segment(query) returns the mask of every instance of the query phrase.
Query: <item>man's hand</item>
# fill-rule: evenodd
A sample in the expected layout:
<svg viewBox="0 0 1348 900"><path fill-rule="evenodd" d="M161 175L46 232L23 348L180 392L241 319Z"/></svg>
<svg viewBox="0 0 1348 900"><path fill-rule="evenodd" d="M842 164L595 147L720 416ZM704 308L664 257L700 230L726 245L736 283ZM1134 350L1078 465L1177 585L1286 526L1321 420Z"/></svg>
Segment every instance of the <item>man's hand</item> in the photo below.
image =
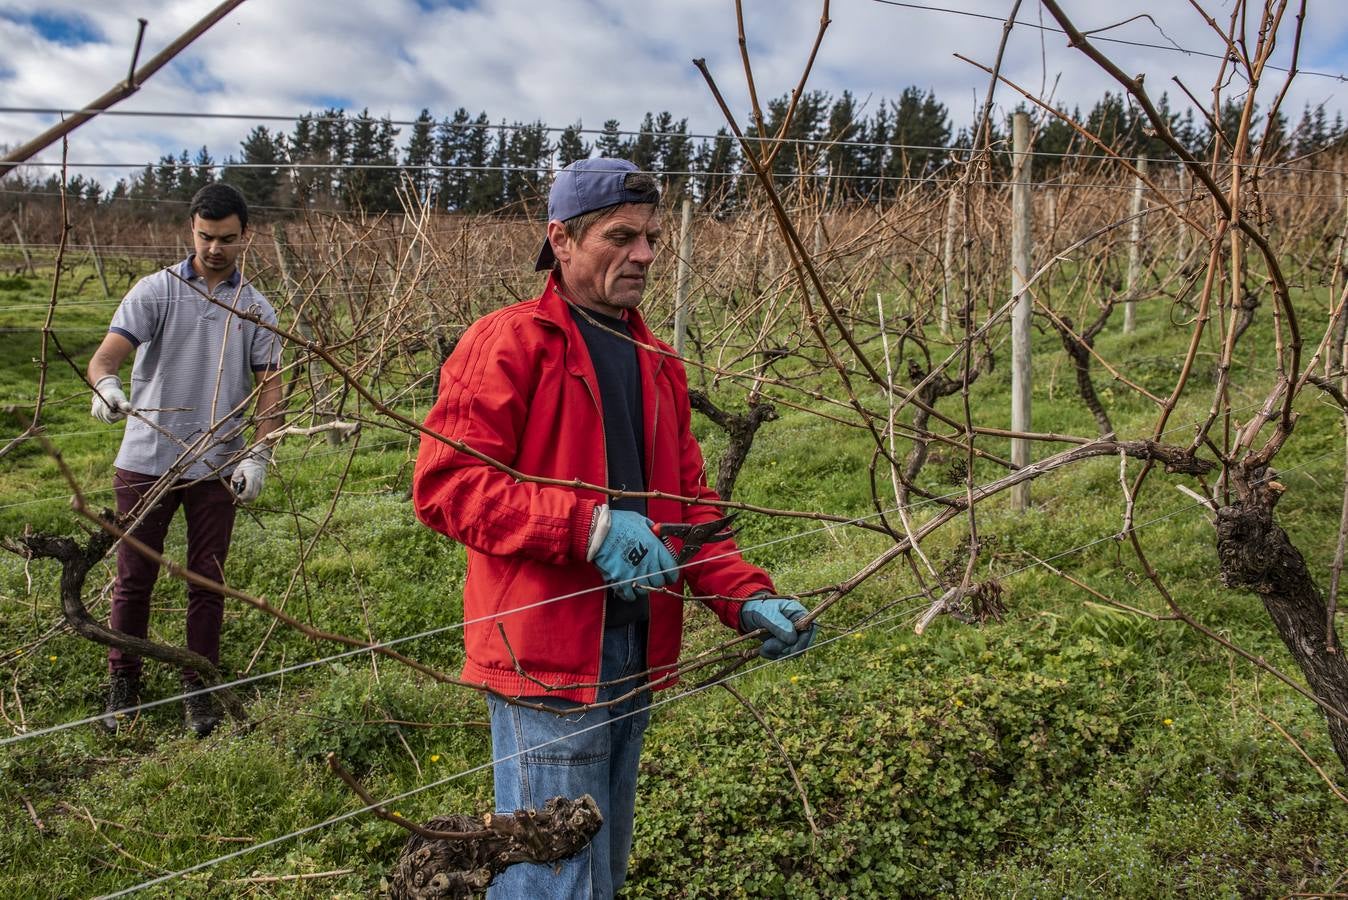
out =
<svg viewBox="0 0 1348 900"><path fill-rule="evenodd" d="M593 560L605 580L620 597L630 601L636 600L636 591L667 586L677 580L677 564L668 550L652 531L652 521L637 512L612 509L608 533Z"/></svg>
<svg viewBox="0 0 1348 900"><path fill-rule="evenodd" d="M816 627L812 624L803 631L797 631L794 623L808 613L805 607L795 600L765 595L759 595L745 602L740 611L740 626L742 634L764 628L770 633L759 648L759 655L767 659L776 660L803 652L812 642Z"/></svg>
<svg viewBox="0 0 1348 900"><path fill-rule="evenodd" d="M263 448L257 448L249 453L236 467L231 479L231 487L241 503L250 503L260 495L264 484L267 464L271 454Z"/></svg>
<svg viewBox="0 0 1348 900"><path fill-rule="evenodd" d="M111 424L121 420L133 409L123 390L120 377L111 373L99 379L94 386L91 410L91 415L102 422Z"/></svg>

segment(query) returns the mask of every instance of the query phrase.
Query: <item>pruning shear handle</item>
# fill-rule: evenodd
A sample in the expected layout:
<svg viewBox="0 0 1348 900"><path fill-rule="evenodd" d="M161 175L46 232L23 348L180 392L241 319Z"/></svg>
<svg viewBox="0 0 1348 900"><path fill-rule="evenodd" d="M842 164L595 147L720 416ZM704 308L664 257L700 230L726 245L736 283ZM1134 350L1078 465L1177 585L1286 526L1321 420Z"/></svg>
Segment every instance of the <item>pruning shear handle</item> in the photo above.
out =
<svg viewBox="0 0 1348 900"><path fill-rule="evenodd" d="M738 513L732 513L721 518L700 524L676 523L657 523L652 526L653 533L661 540L674 556L677 564L682 566L706 544L727 540L733 537L735 531L731 526ZM682 539L682 547L676 552L671 543L671 538Z"/></svg>

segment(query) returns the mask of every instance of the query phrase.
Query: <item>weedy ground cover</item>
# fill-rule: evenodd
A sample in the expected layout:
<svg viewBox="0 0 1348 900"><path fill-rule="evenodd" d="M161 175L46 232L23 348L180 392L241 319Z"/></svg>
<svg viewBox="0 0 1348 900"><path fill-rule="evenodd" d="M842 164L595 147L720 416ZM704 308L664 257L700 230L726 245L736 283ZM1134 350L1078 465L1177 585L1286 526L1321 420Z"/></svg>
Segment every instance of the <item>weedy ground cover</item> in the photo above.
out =
<svg viewBox="0 0 1348 900"><path fill-rule="evenodd" d="M837 606L806 658L746 671L735 682L773 727L805 784L817 835L772 743L738 701L721 691L660 695L644 759L629 897L784 896L1261 896L1340 889L1348 880L1348 808L1270 723L1272 718L1341 785L1320 714L1285 686L1176 622L1154 622L1069 585L1042 562L1085 579L1103 596L1157 614L1164 608L1115 536L1121 525L1118 460L1091 461L1034 483L1034 508L1017 516L997 503L979 506L980 579L996 579L1009 609L1004 621L975 628L942 618L917 637L911 571L896 564ZM254 682L243 688L256 728L195 741L183 733L176 704L152 709L115 739L84 726L0 747L0 895L76 897L111 892L330 820L336 821L147 890L146 896L365 896L376 889L406 837L389 824L349 814L361 805L323 766L329 750L408 819L491 808L485 704L473 693L438 686L389 661L358 654ZM415 440L374 423L348 444L284 443L269 488L253 513L240 516L227 573L232 585L275 602L319 628L380 640L446 628L398 649L451 673L461 661L463 551L414 522L406 494ZM54 564L0 556L1 683L6 735L80 718L102 708L103 650L61 630ZM776 507L871 516L868 435L787 407L760 433L735 493L739 500ZM1207 514L1187 496L1153 488L1134 512L1146 547L1186 606L1245 649L1292 669L1256 598L1220 588ZM1278 513L1316 572L1326 571L1336 530L1343 435L1338 414L1308 401L1279 477L1289 489ZM806 520L742 515L741 545L789 591L806 591L852 575L887 544L875 534ZM33 390L48 280L17 277L0 281L0 403L6 436L21 431ZM44 426L90 498L107 500L118 432L88 418L88 397L70 366L53 356ZM0 536L23 528L80 534L53 460L32 441L0 462ZM223 637L223 665L236 675L265 673L338 652L231 603ZM1136 335L1103 334L1101 353L1137 359L1163 391L1186 336L1160 307L1144 308ZM1092 433L1055 341L1037 350L1035 416L1046 431ZM63 347L82 367L114 308L86 290L63 296L54 322ZM182 584L161 578L151 633L166 643L182 643ZM1004 365L980 379L971 415L984 426L1009 422ZM1145 430L1154 412L1103 377L1099 382L1121 435ZM943 450L924 469L921 485L938 494L962 491L962 458ZM961 561L959 528L926 546L938 566ZM91 577L85 602L105 614L110 570L106 563ZM695 609L688 624L692 647L715 641L719 626ZM172 695L177 674L149 665L145 697ZM712 465L724 446L724 434L696 416L695 425ZM1178 432L1204 414L1201 393L1173 419ZM168 556L182 558L182 523L170 533ZM435 362L426 350L414 362L428 372ZM315 879L265 879L339 872Z"/></svg>

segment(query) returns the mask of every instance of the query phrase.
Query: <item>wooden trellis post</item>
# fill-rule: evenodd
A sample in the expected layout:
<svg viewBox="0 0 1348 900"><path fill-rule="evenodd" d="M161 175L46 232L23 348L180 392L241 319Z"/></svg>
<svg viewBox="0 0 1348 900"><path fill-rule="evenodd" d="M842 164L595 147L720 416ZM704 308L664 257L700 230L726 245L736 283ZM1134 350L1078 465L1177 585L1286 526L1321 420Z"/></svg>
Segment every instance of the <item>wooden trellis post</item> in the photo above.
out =
<svg viewBox="0 0 1348 900"><path fill-rule="evenodd" d="M1124 305L1124 316L1123 329L1124 333L1132 333L1135 328L1135 299L1141 277L1141 254L1143 237L1142 216L1145 185L1143 180L1147 173L1147 158L1139 156L1136 163L1138 174L1135 180L1130 207L1130 233L1126 289L1127 300Z"/></svg>
<svg viewBox="0 0 1348 900"><path fill-rule="evenodd" d="M102 286L104 299L111 299L112 295L106 275L104 264L98 249L98 238L91 218L90 223L90 241L88 245L97 276Z"/></svg>
<svg viewBox="0 0 1348 900"><path fill-rule="evenodd" d="M1187 211L1188 207L1187 202L1190 191L1190 176L1187 165L1181 164L1179 170L1179 193L1178 202L1180 209ZM1188 225L1179 219L1176 246L1176 262L1181 263L1186 259L1188 252Z"/></svg>
<svg viewBox="0 0 1348 900"><path fill-rule="evenodd" d="M32 257L27 245L21 223L25 216L25 206L20 204L18 210L18 214L13 223L13 227L16 235L19 248L25 262L26 272L30 277L36 274L33 264Z"/></svg>
<svg viewBox="0 0 1348 900"><path fill-rule="evenodd" d="M948 337L950 333L950 309L953 291L956 235L959 223L959 194L958 185L962 183L958 181L952 183L948 194L942 252L943 283L939 323L940 332L943 337Z"/></svg>
<svg viewBox="0 0 1348 900"><path fill-rule="evenodd" d="M686 196L682 202L679 253L676 272L676 291L674 317L674 336L673 345L676 352L680 357L684 355L687 313L690 289L692 240L692 200Z"/></svg>
<svg viewBox="0 0 1348 900"><path fill-rule="evenodd" d="M1031 262L1031 151L1028 112L1017 112L1013 116L1012 224L1011 235L1011 281L1013 296L1018 295L1011 316L1012 372L1011 425L1013 431L1026 432L1031 431L1031 403L1032 383L1030 334L1032 299L1027 288ZM1030 442L1023 438L1013 438L1011 444L1011 461L1018 469L1030 463ZM1011 505L1013 510L1020 511L1027 509L1030 503L1030 486L1028 480L1011 488Z"/></svg>

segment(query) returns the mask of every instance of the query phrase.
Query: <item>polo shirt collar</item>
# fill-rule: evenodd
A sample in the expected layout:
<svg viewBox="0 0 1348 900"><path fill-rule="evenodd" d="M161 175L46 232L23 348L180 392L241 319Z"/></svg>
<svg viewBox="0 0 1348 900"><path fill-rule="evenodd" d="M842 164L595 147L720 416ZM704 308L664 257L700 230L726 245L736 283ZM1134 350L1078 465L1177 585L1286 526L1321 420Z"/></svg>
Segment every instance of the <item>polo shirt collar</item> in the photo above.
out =
<svg viewBox="0 0 1348 900"><path fill-rule="evenodd" d="M178 267L178 274L185 280L190 281L203 278L194 269L192 262L196 254L192 252ZM242 280L237 265L222 284L232 288L237 288Z"/></svg>

